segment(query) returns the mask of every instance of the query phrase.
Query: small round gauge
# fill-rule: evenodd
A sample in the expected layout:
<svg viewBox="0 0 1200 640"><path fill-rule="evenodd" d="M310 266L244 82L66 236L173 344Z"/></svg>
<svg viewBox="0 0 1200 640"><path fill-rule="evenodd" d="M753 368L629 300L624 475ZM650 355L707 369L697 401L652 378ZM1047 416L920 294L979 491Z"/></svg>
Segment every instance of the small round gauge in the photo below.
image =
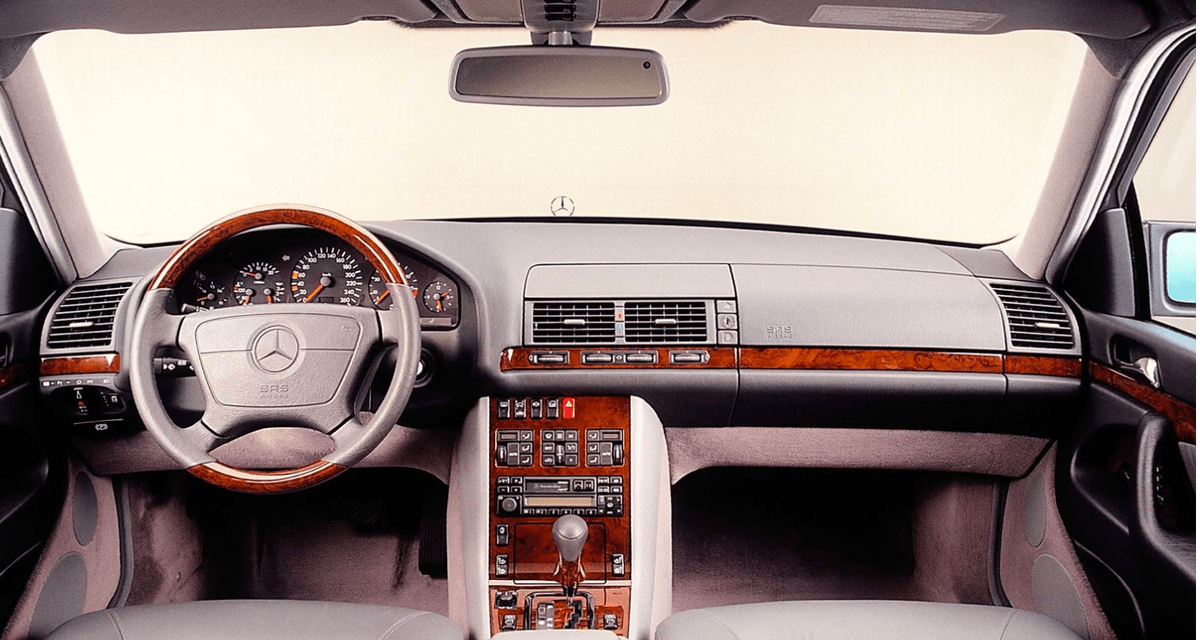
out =
<svg viewBox="0 0 1200 640"><path fill-rule="evenodd" d="M226 306L230 302L226 287L219 284L203 272L197 270L194 274L188 295L183 302L203 310L209 310Z"/></svg>
<svg viewBox="0 0 1200 640"><path fill-rule="evenodd" d="M428 310L439 314L452 312L457 306L457 292L455 286L444 281L438 280L428 285L424 290L424 304Z"/></svg>
<svg viewBox="0 0 1200 640"><path fill-rule="evenodd" d="M248 264L240 269L233 287L234 300L238 305L269 304L284 301L283 294L285 287L285 282L279 276L279 269L271 263L259 261Z"/></svg>
<svg viewBox="0 0 1200 640"><path fill-rule="evenodd" d="M389 291L384 284L378 270L372 272L372 275L368 282L367 293L373 303L377 308L385 310L390 309L392 305ZM401 264L399 264L412 290L412 294L415 299L418 295L418 281L414 273L411 269Z"/></svg>
<svg viewBox="0 0 1200 640"><path fill-rule="evenodd" d="M293 299L297 302L321 302L355 306L359 304L364 288L364 273L356 258L344 249L326 247L314 249L301 256L295 265L291 277L291 290Z"/></svg>

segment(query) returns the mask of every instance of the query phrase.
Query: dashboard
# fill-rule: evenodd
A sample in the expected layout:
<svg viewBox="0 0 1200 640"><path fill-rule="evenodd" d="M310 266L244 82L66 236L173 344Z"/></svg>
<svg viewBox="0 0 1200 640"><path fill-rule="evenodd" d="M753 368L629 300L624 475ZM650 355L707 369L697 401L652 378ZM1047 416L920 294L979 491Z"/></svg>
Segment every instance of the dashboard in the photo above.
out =
<svg viewBox="0 0 1200 640"><path fill-rule="evenodd" d="M547 397L567 391L578 396L639 396L672 428L753 427L771 429L811 426L1050 436L1081 391L1082 343L1073 312L1043 286L1023 275L1001 252L904 241L687 226L599 223L396 221L370 225L413 283L421 324L422 372L400 423L410 427L456 430L481 397ZM388 302L372 284L374 270L359 252L319 231L284 225L233 235L181 277L175 290L183 311L261 304L322 304L385 307ZM58 336L59 326L70 332L70 319L48 322L42 336L43 393L77 383L78 361L97 358L112 371L111 389L123 398L130 430L138 428L129 398L126 368L114 359L125 354L145 280L176 248L166 246L120 250L100 271L72 286L48 312L53 319L73 309L76 296L105 295L104 286L124 289L109 339L84 343L89 334ZM191 411L203 410L195 378L187 376L185 363L163 360L161 394ZM61 412L76 433L95 421L66 402ZM1051 307L1054 316L1028 322L1021 307ZM1031 327L1050 343L1023 343ZM58 361L72 373L50 374Z"/></svg>
<svg viewBox="0 0 1200 640"><path fill-rule="evenodd" d="M392 306L389 292L382 284L378 273L361 253L346 243L321 232L303 229L273 229L239 235L226 242L221 250L206 256L182 278L175 291L181 312L185 313L237 306L296 303L316 303L368 307L386 310ZM459 325L460 290L456 281L443 271L410 254L400 253L396 257L416 300L423 328L451 329Z"/></svg>

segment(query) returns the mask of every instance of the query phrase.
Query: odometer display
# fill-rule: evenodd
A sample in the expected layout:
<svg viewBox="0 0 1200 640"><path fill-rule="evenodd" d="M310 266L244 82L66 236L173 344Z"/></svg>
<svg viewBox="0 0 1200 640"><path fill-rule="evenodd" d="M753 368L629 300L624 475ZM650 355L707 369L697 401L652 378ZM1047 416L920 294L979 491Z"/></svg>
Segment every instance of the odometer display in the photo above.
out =
<svg viewBox="0 0 1200 640"><path fill-rule="evenodd" d="M293 300L300 303L315 302L339 304L353 306L359 305L365 285L363 270L357 260L346 250L332 247L322 247L308 252L299 258L291 275L291 290Z"/></svg>

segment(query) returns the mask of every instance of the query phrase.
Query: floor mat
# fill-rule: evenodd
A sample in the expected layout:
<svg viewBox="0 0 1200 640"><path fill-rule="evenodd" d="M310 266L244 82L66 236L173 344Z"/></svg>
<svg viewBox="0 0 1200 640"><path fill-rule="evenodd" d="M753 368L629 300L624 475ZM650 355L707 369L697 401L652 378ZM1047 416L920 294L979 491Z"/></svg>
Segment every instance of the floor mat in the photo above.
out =
<svg viewBox="0 0 1200 640"><path fill-rule="evenodd" d="M673 598L675 611L700 607L768 601L826 599L920 599L922 589L914 582L912 531L913 477L902 473L851 472L773 469L705 469L690 475L673 487Z"/></svg>

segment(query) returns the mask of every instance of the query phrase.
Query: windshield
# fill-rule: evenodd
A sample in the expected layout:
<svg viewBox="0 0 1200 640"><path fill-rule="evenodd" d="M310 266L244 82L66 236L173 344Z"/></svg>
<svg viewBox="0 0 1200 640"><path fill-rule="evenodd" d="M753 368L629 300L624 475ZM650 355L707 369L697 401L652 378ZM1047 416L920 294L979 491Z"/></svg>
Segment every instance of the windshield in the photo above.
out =
<svg viewBox="0 0 1200 640"><path fill-rule="evenodd" d="M654 107L556 108L462 104L448 97L450 60L461 48L525 43L529 35L518 29L406 28L378 21L339 27L152 35L121 35L96 31L57 32L39 39L34 49L86 206L101 232L138 244L183 239L208 222L244 208L282 202L321 206L360 220L547 216L573 209L573 217L675 218L792 225L982 244L1001 242L1025 230L1042 191L1082 69L1087 47L1074 35L1050 31L977 36L789 28L744 21L713 29L599 29L593 43L656 49L664 56L672 91L666 103Z"/></svg>

